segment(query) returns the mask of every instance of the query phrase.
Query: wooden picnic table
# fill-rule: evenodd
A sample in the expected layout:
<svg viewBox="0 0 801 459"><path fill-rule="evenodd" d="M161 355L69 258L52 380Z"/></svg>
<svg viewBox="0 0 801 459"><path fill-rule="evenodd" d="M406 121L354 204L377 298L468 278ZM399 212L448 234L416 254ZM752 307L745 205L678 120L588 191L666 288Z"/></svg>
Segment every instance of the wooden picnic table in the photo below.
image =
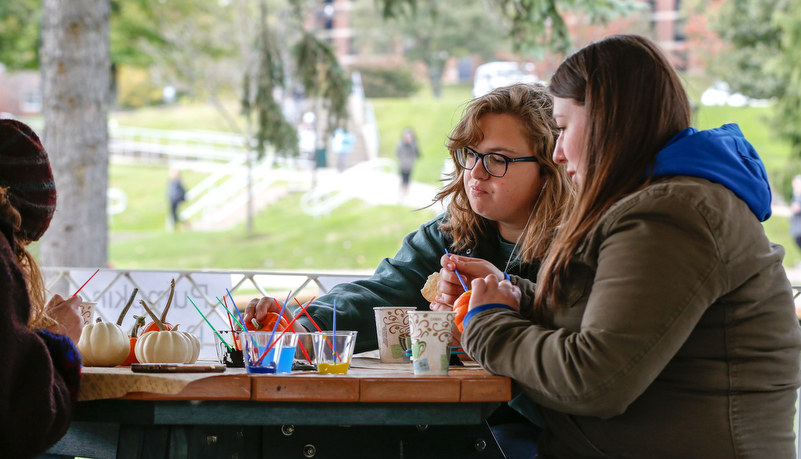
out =
<svg viewBox="0 0 801 459"><path fill-rule="evenodd" d="M78 408L70 432L48 453L89 457L97 459L110 458L236 457L241 458L296 457L300 458L385 457L502 457L484 420L501 403L511 399L511 379L489 374L474 363L459 367L451 367L447 376L414 376L411 364L381 364L377 358L356 356L346 375L328 375L311 372L294 372L290 374L252 375L241 369L228 368L224 373L146 374L134 373L127 367L105 368L84 367Z"/></svg>

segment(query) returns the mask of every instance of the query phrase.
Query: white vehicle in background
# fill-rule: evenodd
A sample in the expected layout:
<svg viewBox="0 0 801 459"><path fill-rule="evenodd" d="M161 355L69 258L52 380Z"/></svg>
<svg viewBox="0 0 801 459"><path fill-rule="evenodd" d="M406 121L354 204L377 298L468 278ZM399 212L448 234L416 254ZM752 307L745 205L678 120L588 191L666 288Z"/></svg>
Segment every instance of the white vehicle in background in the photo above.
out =
<svg viewBox="0 0 801 459"><path fill-rule="evenodd" d="M479 66L476 70L474 78L473 96L478 97L482 96L497 88L511 85L517 83L535 83L540 80L533 72L534 68L534 64L530 63L522 63L507 61L498 61L484 64Z"/></svg>
<svg viewBox="0 0 801 459"><path fill-rule="evenodd" d="M718 81L711 86L711 87L704 91L701 97L701 104L705 106L724 106L743 107L750 104L750 99L740 93L732 93L728 84L722 81Z"/></svg>

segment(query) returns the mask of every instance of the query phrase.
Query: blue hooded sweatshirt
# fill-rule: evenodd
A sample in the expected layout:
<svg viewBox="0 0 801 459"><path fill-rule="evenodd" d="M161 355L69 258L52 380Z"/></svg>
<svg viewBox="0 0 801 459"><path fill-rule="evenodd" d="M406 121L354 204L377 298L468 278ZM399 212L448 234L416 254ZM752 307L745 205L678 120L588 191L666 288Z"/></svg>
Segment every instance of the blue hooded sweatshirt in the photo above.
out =
<svg viewBox="0 0 801 459"><path fill-rule="evenodd" d="M683 175L703 178L725 186L746 203L761 222L767 220L771 214L771 193L765 167L752 145L745 139L737 124L726 124L719 128L702 131L692 128L685 129L674 136L658 154L654 167L654 176L667 175Z"/></svg>

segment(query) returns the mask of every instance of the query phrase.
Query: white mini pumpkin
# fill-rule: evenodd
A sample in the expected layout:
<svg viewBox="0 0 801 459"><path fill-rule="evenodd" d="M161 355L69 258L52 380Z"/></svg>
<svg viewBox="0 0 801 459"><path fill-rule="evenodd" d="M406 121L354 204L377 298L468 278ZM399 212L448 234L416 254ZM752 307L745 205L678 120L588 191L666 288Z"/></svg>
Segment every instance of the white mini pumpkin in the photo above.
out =
<svg viewBox="0 0 801 459"><path fill-rule="evenodd" d="M189 332L184 332L187 337L193 345L193 352L190 358L186 363L192 364L196 362L199 356L200 350L201 345L199 340L196 336Z"/></svg>
<svg viewBox="0 0 801 459"><path fill-rule="evenodd" d="M191 355L185 363L192 364L196 362L199 356L200 350L201 345L199 340L196 336L189 332L182 331L187 338L192 344L193 350ZM172 331L178 331L179 324L172 329Z"/></svg>
<svg viewBox="0 0 801 459"><path fill-rule="evenodd" d="M137 341L135 347L135 354L138 360L143 363L186 363L191 359L194 352L194 347L191 341L184 332L180 331L165 330L145 333Z"/></svg>
<svg viewBox="0 0 801 459"><path fill-rule="evenodd" d="M82 355L83 365L88 366L115 366L125 361L130 351L130 341L127 334L119 325L109 322L102 322L99 318L97 323L86 325L82 331L81 337L77 345L78 349Z"/></svg>
<svg viewBox="0 0 801 459"><path fill-rule="evenodd" d="M186 332L176 330L177 326L171 330L166 330L161 320L157 317L153 313L144 301L139 301L158 327L160 331L149 331L140 336L135 345L135 354L140 363L185 363L194 362L193 357L196 348Z"/></svg>

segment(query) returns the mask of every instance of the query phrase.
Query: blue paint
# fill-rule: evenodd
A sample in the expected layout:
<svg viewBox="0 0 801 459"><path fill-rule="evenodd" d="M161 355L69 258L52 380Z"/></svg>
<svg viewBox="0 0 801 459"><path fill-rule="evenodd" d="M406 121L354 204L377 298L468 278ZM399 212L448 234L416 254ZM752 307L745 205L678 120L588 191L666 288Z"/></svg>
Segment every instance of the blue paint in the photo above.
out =
<svg viewBox="0 0 801 459"><path fill-rule="evenodd" d="M294 361L294 357L296 352L296 347L282 347L279 354L279 360L277 370L278 373L291 373L292 367Z"/></svg>
<svg viewBox="0 0 801 459"><path fill-rule="evenodd" d="M248 366L247 371L249 373L272 374L276 373L276 368L274 362L270 362L269 365L265 366L256 367Z"/></svg>
<svg viewBox="0 0 801 459"><path fill-rule="evenodd" d="M251 355L247 355L247 373L276 373L275 353L275 349L270 349L261 361L261 365L257 365L256 363L263 353L267 346L255 346L256 354L255 358Z"/></svg>

